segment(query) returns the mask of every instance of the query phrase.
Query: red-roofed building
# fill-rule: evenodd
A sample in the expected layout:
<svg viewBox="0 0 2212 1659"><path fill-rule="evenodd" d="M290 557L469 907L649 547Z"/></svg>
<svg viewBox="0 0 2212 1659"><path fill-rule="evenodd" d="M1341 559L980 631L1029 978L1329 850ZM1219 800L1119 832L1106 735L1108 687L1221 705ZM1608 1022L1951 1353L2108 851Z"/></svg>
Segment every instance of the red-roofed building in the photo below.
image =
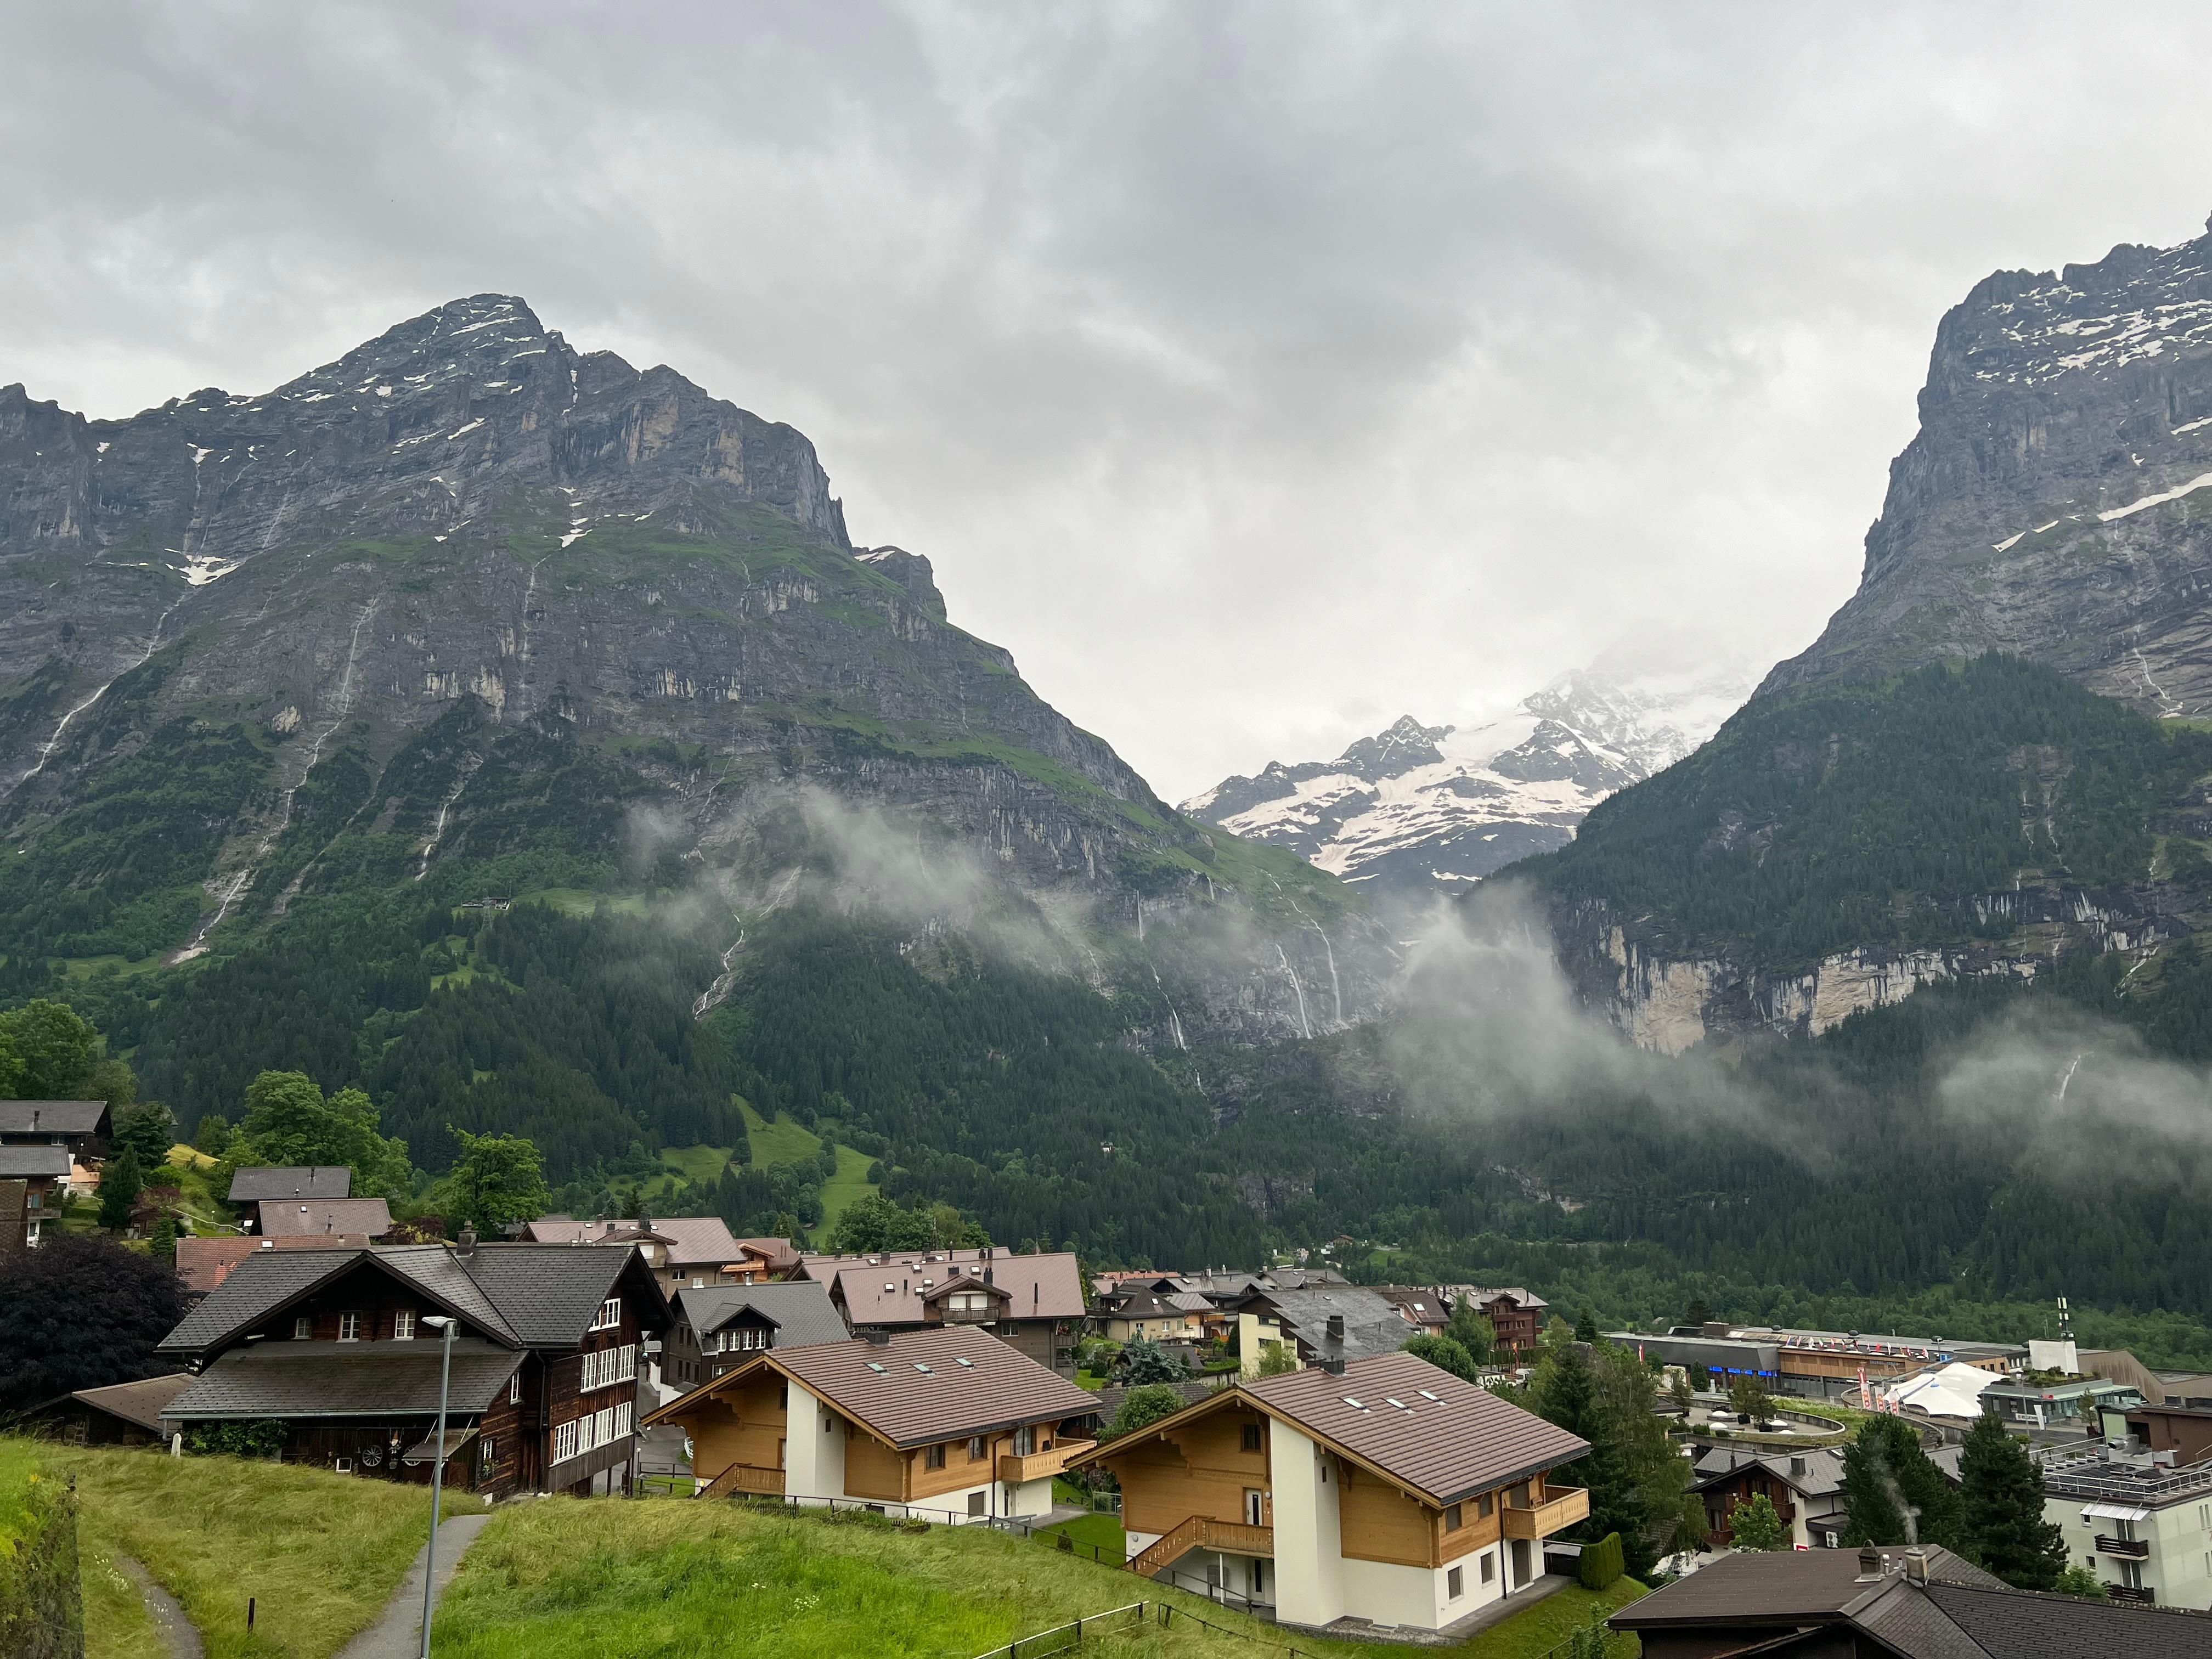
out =
<svg viewBox="0 0 2212 1659"><path fill-rule="evenodd" d="M1073 1376L1075 1346L1087 1313L1082 1276L1073 1253L1013 1254L987 1248L803 1257L800 1275L823 1283L852 1331L896 1331L948 1324L978 1325L1051 1370Z"/></svg>

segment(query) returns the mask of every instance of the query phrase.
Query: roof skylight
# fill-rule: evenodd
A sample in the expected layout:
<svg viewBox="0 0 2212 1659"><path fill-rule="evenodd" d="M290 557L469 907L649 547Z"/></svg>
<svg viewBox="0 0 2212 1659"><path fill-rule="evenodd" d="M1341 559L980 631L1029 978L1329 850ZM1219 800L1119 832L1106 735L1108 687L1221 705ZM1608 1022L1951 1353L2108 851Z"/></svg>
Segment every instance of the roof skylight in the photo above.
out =
<svg viewBox="0 0 2212 1659"><path fill-rule="evenodd" d="M886 1367L880 1363L873 1362L866 1362L866 1368L875 1373L881 1374L886 1374Z"/></svg>
<svg viewBox="0 0 2212 1659"><path fill-rule="evenodd" d="M1357 1410L1364 1410L1367 1409L1360 1401L1354 1397L1346 1395L1342 1397L1343 1402Z"/></svg>
<svg viewBox="0 0 2212 1659"><path fill-rule="evenodd" d="M1440 1396L1427 1389L1418 1391L1421 1398L1441 1403Z"/></svg>
<svg viewBox="0 0 2212 1659"><path fill-rule="evenodd" d="M922 1362L914 1362L914 1368L919 1372L926 1374L933 1374L931 1366Z"/></svg>

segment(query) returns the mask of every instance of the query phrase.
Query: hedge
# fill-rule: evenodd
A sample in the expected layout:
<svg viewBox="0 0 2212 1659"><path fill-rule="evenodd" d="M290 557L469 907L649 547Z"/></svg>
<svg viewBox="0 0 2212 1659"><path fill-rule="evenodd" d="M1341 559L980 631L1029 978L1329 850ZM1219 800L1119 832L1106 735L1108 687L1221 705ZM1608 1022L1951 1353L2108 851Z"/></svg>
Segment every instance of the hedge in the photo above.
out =
<svg viewBox="0 0 2212 1659"><path fill-rule="evenodd" d="M1585 1544L1579 1557L1578 1580L1584 1588L1595 1591L1603 1591L1622 1577L1625 1570L1623 1546L1618 1532L1613 1532L1595 1544Z"/></svg>

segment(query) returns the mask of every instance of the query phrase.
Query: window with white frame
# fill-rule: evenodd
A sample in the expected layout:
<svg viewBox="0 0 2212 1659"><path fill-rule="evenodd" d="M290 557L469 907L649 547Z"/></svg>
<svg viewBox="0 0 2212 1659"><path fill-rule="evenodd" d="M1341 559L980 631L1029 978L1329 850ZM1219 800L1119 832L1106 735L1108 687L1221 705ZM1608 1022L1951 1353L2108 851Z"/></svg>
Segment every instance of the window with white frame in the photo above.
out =
<svg viewBox="0 0 2212 1659"><path fill-rule="evenodd" d="M627 1437L633 1432L634 1403L626 1401L615 1407L614 1429L614 1437L617 1438Z"/></svg>
<svg viewBox="0 0 2212 1659"><path fill-rule="evenodd" d="M610 1297L603 1303L590 1328L594 1331L618 1328L622 1322L622 1305L621 1297Z"/></svg>
<svg viewBox="0 0 2212 1659"><path fill-rule="evenodd" d="M594 1437L593 1443L596 1448L611 1443L615 1437L614 1425L617 1409L612 1406L599 1409L593 1416Z"/></svg>
<svg viewBox="0 0 2212 1659"><path fill-rule="evenodd" d="M521 1399L521 1385L519 1368L510 1377L508 1387L508 1402L512 1405L520 1405Z"/></svg>
<svg viewBox="0 0 2212 1659"><path fill-rule="evenodd" d="M579 1455L579 1421L571 1421L556 1425L554 1434L554 1460L557 1462Z"/></svg>
<svg viewBox="0 0 2212 1659"><path fill-rule="evenodd" d="M307 1316L298 1316L294 1322L293 1334L294 1340L304 1340L311 1339L313 1333L313 1322L311 1317Z"/></svg>
<svg viewBox="0 0 2212 1659"><path fill-rule="evenodd" d="M393 1337L397 1340L411 1340L416 1333L416 1314L412 1309L401 1309L395 1311Z"/></svg>
<svg viewBox="0 0 2212 1659"><path fill-rule="evenodd" d="M635 1380L637 1348L635 1344L588 1352L582 1356L580 1389L586 1392Z"/></svg>
<svg viewBox="0 0 2212 1659"><path fill-rule="evenodd" d="M495 1442L493 1437L485 1436L479 1438L478 1466L480 1474L489 1474L492 1469L495 1462Z"/></svg>
<svg viewBox="0 0 2212 1659"><path fill-rule="evenodd" d="M341 1312L338 1317L338 1340L342 1342L360 1341L362 1315L358 1311Z"/></svg>

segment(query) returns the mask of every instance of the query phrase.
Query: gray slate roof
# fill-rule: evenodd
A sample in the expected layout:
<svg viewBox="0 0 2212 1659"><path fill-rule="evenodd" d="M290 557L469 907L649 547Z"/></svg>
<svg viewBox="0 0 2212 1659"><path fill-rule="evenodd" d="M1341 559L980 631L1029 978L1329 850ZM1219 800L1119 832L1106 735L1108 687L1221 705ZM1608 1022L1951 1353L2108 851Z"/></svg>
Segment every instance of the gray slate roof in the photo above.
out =
<svg viewBox="0 0 2212 1659"><path fill-rule="evenodd" d="M845 1340L849 1335L825 1288L817 1281L803 1280L748 1285L713 1286L680 1289L673 1298L681 1316L700 1334L714 1331L750 1307L776 1326L771 1346L786 1347Z"/></svg>
<svg viewBox="0 0 2212 1659"><path fill-rule="evenodd" d="M228 1197L232 1203L258 1202L287 1199L333 1199L350 1196L351 1170L343 1166L253 1166L237 1170Z"/></svg>
<svg viewBox="0 0 2212 1659"><path fill-rule="evenodd" d="M330 1280L370 1262L502 1341L522 1346L566 1348L575 1345L635 1256L635 1250L527 1244L483 1244L467 1258L436 1244L382 1249L258 1251L240 1262L159 1346L160 1352L203 1353Z"/></svg>
<svg viewBox="0 0 2212 1659"><path fill-rule="evenodd" d="M498 1243L480 1244L469 1261L467 1274L505 1316L519 1340L526 1346L565 1346L575 1343L601 1303L611 1296L626 1265L635 1258L633 1250Z"/></svg>
<svg viewBox="0 0 2212 1659"><path fill-rule="evenodd" d="M226 1352L162 1412L171 1420L245 1417L291 1418L434 1415L439 1405L442 1343L428 1339L409 1343L264 1342ZM524 1358L520 1352L475 1339L456 1340L453 1358L449 1412L478 1413L493 1403Z"/></svg>
<svg viewBox="0 0 2212 1659"><path fill-rule="evenodd" d="M71 1158L69 1150L62 1146L30 1145L0 1146L0 1178L66 1178L70 1172Z"/></svg>
<svg viewBox="0 0 2212 1659"><path fill-rule="evenodd" d="M1398 1352L1414 1333L1389 1300L1369 1288L1340 1285L1299 1290L1259 1290L1253 1295L1272 1304L1297 1338L1324 1357L1354 1360ZM1346 1329L1341 1345L1329 1338L1328 1320L1332 1315L1342 1315Z"/></svg>
<svg viewBox="0 0 2212 1659"><path fill-rule="evenodd" d="M102 1115L109 1110L104 1101L0 1101L0 1134L53 1133L63 1134L95 1134Z"/></svg>

